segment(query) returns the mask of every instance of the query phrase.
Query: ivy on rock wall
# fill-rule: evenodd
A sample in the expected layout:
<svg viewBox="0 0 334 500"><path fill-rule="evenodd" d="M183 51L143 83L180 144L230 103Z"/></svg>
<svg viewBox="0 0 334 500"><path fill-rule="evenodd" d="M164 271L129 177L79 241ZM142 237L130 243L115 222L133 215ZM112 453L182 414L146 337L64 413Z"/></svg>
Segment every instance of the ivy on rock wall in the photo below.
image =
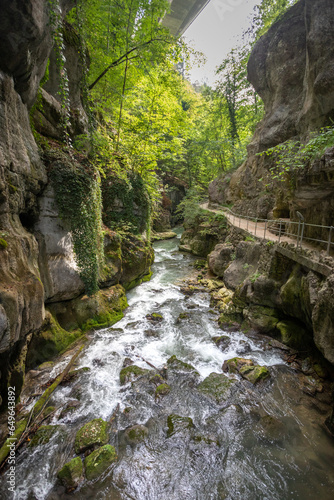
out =
<svg viewBox="0 0 334 500"><path fill-rule="evenodd" d="M151 202L143 180L138 173L130 173L127 179L121 179L109 174L102 181L103 217L103 221L106 226L112 229L122 229L129 230L137 234L142 233L145 229L149 234L150 222Z"/></svg>
<svg viewBox="0 0 334 500"><path fill-rule="evenodd" d="M47 154L51 156L51 165L50 176L55 193L55 197L60 217L68 222L71 230L76 261L80 275L88 295L92 295L98 290L99 270L103 262L103 242L101 216L101 201L100 178L99 174L90 163L84 165L70 159L65 153L58 151Z"/></svg>

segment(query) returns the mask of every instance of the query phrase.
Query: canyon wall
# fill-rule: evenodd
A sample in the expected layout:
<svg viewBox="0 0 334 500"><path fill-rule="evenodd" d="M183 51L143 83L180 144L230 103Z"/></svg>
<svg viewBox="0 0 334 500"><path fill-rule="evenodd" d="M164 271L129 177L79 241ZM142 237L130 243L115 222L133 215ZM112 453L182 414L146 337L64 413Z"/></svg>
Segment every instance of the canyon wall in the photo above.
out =
<svg viewBox="0 0 334 500"><path fill-rule="evenodd" d="M333 37L334 5L331 0L300 0L258 40L253 50L248 63L248 78L263 100L265 108L265 116L257 127L253 138L248 147L248 157L236 172L218 178L210 185L209 194L211 202L233 204L236 212L265 218L280 217L296 219L296 210L304 215L306 222L315 224L332 225L334 217L334 148L329 149L323 157L307 164L304 169L298 169L290 179L284 182L274 180L269 170L273 165L272 158L256 154L291 139L305 141L309 138L311 132L325 126L333 124L334 114L334 41Z"/></svg>
<svg viewBox="0 0 334 500"><path fill-rule="evenodd" d="M0 208L0 406L5 403L7 385L15 385L18 397L23 381L27 363L30 368L56 354L92 327L107 326L121 317L126 301L124 289L135 285L148 275L154 252L144 238L135 236L122 240L116 233L105 228L104 249L106 260L100 282L100 290L93 298L84 294L85 288L76 263L69 221L60 217L50 173L53 168L80 169L83 155L69 155L59 146L64 130L61 124L63 113L58 92L59 79L50 20L50 4L42 0L31 0L24 2L0 1ZM87 134L88 120L81 98L81 83L83 72L83 63L78 52L79 38L71 26L64 22L63 29L69 88L70 112L68 132L73 141L78 134ZM75 4L70 0L61 0L59 4L62 19ZM49 143L45 153L39 148L35 139L36 131ZM40 89L40 84L47 70L48 82ZM144 218L148 215L141 212L140 217Z"/></svg>

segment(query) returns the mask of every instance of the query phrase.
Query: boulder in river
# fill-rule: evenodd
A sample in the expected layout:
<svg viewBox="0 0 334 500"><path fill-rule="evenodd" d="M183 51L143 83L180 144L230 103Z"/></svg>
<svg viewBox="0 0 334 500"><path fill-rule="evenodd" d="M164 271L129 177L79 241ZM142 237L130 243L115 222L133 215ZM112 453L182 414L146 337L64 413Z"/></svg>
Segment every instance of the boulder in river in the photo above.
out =
<svg viewBox="0 0 334 500"><path fill-rule="evenodd" d="M59 471L57 476L58 478L66 488L67 492L75 489L83 479L83 466L82 461L80 457L76 457L64 465L62 469Z"/></svg>
<svg viewBox="0 0 334 500"><path fill-rule="evenodd" d="M117 456L115 448L108 444L99 448L86 457L84 461L85 469L85 473L88 480L93 480L100 476L111 464L117 460Z"/></svg>
<svg viewBox="0 0 334 500"><path fill-rule="evenodd" d="M97 418L86 424L77 432L75 440L75 450L77 454L81 453L91 448L98 446L105 445L108 441L108 423L101 418Z"/></svg>

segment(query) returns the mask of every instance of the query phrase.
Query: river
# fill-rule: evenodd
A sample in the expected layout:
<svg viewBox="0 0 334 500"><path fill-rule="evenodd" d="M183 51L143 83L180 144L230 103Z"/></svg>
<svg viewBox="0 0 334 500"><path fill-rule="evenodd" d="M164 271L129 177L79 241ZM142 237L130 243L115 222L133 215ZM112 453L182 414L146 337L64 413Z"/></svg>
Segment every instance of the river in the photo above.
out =
<svg viewBox="0 0 334 500"><path fill-rule="evenodd" d="M155 258L152 280L137 287L128 293L129 306L123 319L111 328L96 331L80 357L78 368L88 367L78 379L57 389L50 404L64 407L68 401L78 401L74 412L60 415L61 409L52 417L51 424L60 426L47 444L25 448L18 457L16 469L16 490L14 495L8 492L2 476L0 498L20 500L96 499L175 500L307 500L316 497L320 500L334 500L334 444L319 424L323 418L311 397L301 392L299 376L285 363L279 350L269 349L267 343L256 337L250 337L240 332L224 333L217 324L218 315L210 306L210 294L201 291L189 296L182 294L178 282L194 272L192 256L178 252L178 239L154 243ZM96 482L84 482L74 493L66 494L55 478L59 469L74 456L74 440L77 429L98 416L108 421L113 414L110 442L116 449L119 459ZM236 356L248 358L261 365L269 367L271 378L254 386L237 375L228 375L234 383L221 400L211 398L197 390L201 382L213 372L221 374L223 361ZM145 376L135 382L121 385L119 377L125 358L130 358L137 366L154 371L152 365L160 369L171 389L168 394L157 397L149 377ZM127 442L125 429L141 423L148 429L144 440L136 444ZM186 371L166 364L172 355L194 367L196 371ZM219 349L211 339L223 334L231 339L225 350ZM147 316L155 312L162 315L162 322L152 322ZM65 359L53 368L55 376L69 359ZM171 429L171 414L174 419L175 426Z"/></svg>

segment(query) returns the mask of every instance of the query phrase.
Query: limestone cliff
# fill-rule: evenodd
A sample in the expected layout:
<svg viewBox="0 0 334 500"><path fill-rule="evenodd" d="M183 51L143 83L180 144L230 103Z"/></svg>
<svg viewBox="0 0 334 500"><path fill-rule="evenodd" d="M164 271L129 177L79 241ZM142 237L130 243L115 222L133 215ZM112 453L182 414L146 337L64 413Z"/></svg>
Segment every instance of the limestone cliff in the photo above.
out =
<svg viewBox="0 0 334 500"><path fill-rule="evenodd" d="M290 139L306 140L310 132L331 124L334 117L334 41L333 37L334 5L331 0L300 0L278 21L269 30L255 45L248 64L248 78L263 100L265 108L265 117L260 123L248 148L248 158L234 174L224 176L216 180L210 185L209 193L212 203L233 203L237 212L264 217L291 217L294 221L297 210L301 211L308 223L332 225L334 217L333 195L334 191L334 150L330 149L321 159L309 164L297 174L291 182L284 183L273 180L269 172L272 162L270 158L255 156L260 152Z"/></svg>
<svg viewBox="0 0 334 500"><path fill-rule="evenodd" d="M18 396L23 381L27 352L29 366L42 361L62 350L72 341L93 326L106 326L119 319L126 304L123 285L129 287L135 285L148 273L153 259L152 250L143 237L134 236L131 241L123 240L115 233L105 228L105 263L99 284L102 289L92 298L83 295L85 288L79 274L74 254L72 237L68 220L60 217L50 173L56 167L80 169L81 156L52 155L52 139L61 140L64 128L60 125L63 113L58 93L59 80L50 22L50 4L42 0L12 2L0 1L0 234L0 407L8 384L16 386ZM81 81L83 73L83 62L78 53L79 39L72 27L64 23L64 51L69 82L70 118L67 131L73 140L77 134L86 134L88 121L81 98ZM51 140L51 149L44 155L36 143L31 124L36 131ZM70 0L60 0L59 5L63 19L75 3ZM48 64L49 81L40 90L40 84ZM39 105L35 106L37 94ZM55 143L56 153L60 147Z"/></svg>

